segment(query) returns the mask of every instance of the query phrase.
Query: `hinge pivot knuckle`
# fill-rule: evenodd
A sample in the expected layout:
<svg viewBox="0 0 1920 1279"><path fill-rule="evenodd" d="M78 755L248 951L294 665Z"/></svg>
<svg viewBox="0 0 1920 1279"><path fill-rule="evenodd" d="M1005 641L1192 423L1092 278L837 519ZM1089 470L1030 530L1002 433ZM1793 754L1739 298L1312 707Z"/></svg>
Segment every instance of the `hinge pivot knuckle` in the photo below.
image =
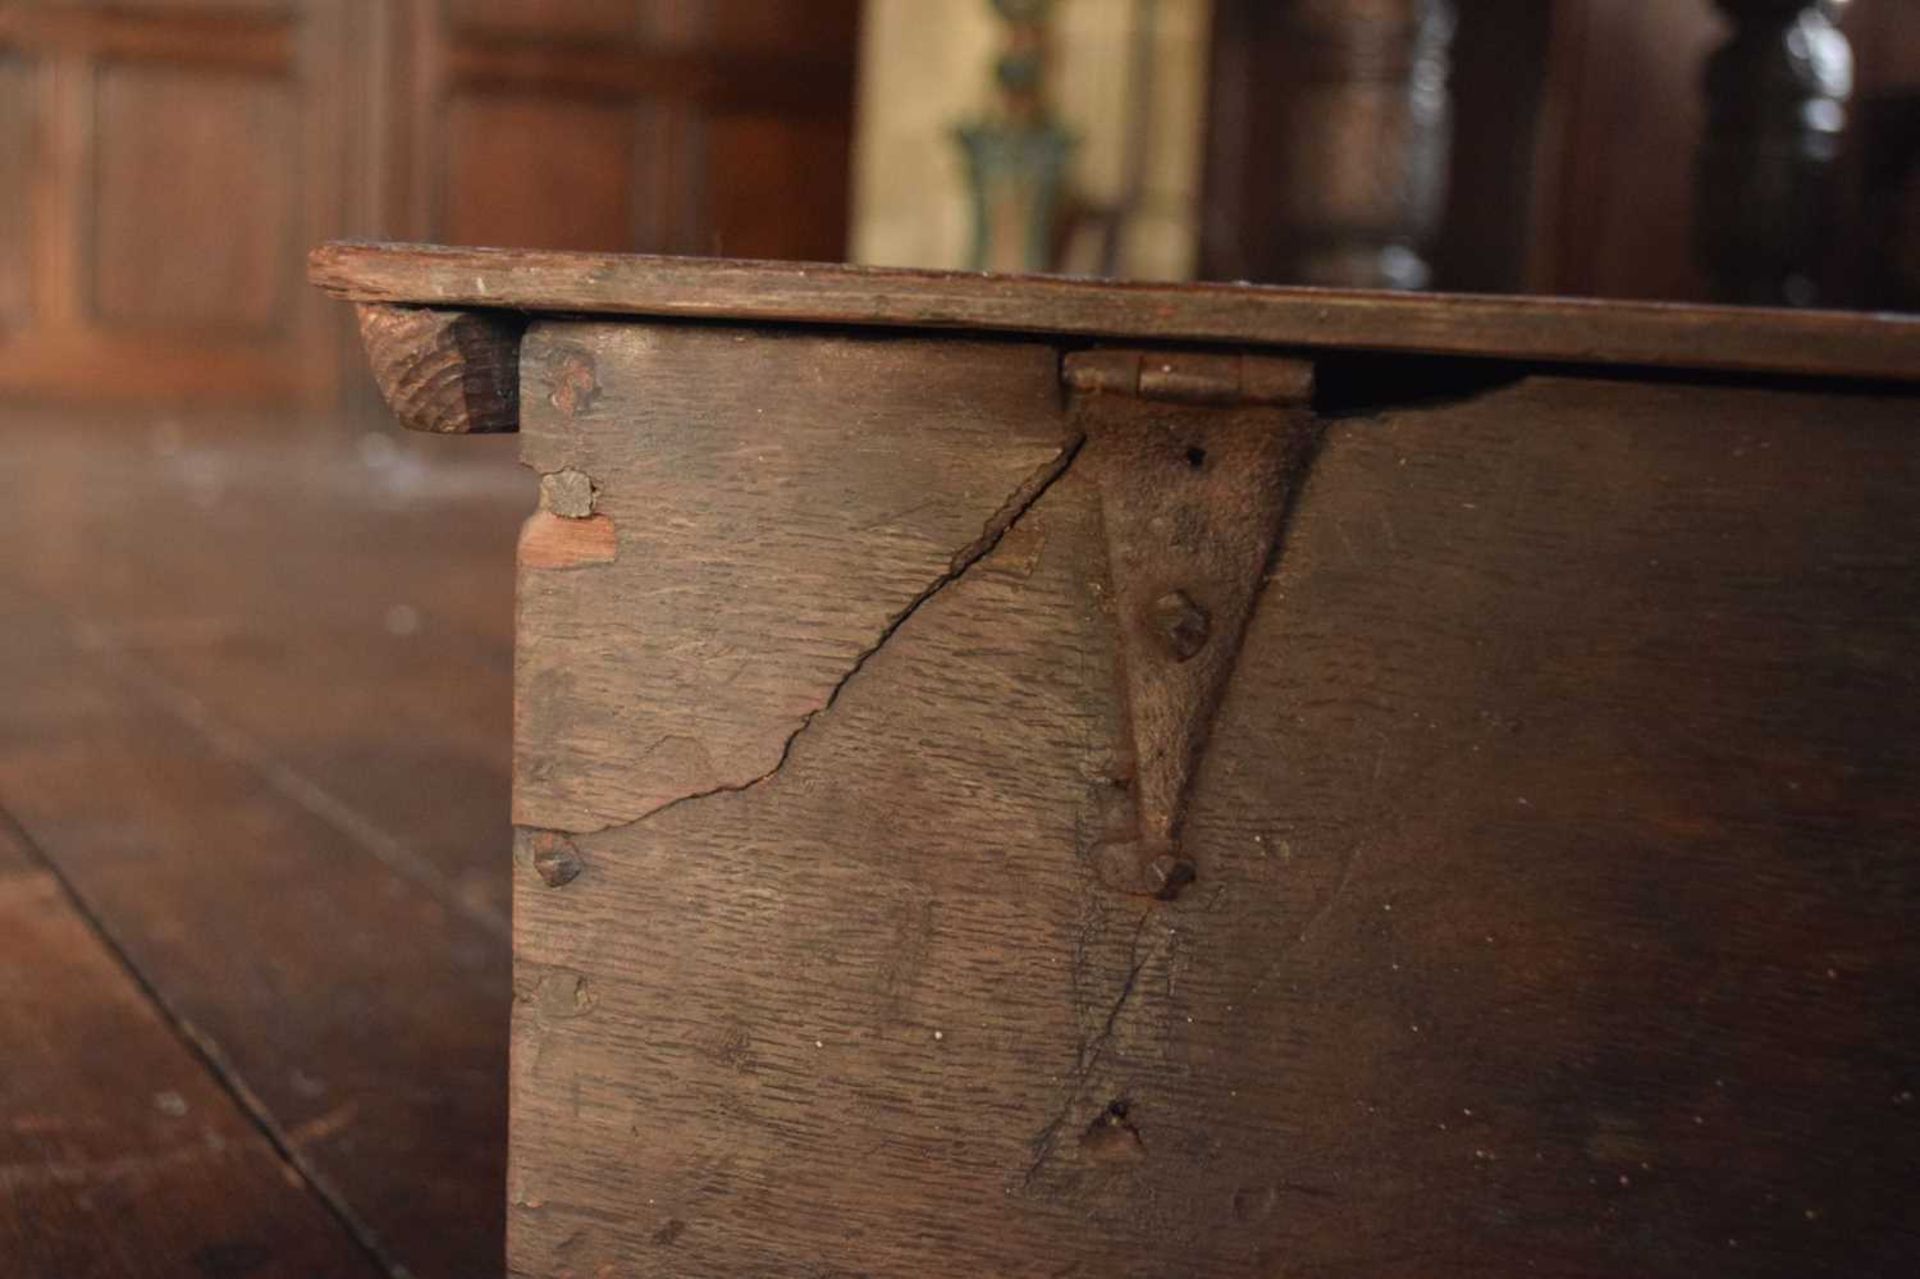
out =
<svg viewBox="0 0 1920 1279"><path fill-rule="evenodd" d="M1222 407L1305 404L1311 400L1314 387L1312 363L1303 360L1255 353L1098 349L1068 353L1063 362L1063 378L1072 390L1083 395L1118 395L1171 404Z"/></svg>

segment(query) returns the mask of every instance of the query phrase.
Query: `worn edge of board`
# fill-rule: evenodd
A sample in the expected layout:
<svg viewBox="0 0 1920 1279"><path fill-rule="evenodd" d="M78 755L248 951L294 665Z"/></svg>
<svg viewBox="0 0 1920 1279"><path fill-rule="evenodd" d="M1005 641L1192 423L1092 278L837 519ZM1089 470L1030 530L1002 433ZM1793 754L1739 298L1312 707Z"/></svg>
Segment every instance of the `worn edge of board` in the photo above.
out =
<svg viewBox="0 0 1920 1279"><path fill-rule="evenodd" d="M518 365L520 341L526 326L524 317L511 312L438 308L376 303L356 304L358 327L376 385L400 423L409 429L434 434L514 433L518 428Z"/></svg>
<svg viewBox="0 0 1920 1279"><path fill-rule="evenodd" d="M335 297L362 303L696 319L990 331L1007 333L1356 350L1920 381L1920 317L1522 296L1387 293L1237 284L1176 284L944 272L836 265L336 241L315 248L309 259L309 280Z"/></svg>

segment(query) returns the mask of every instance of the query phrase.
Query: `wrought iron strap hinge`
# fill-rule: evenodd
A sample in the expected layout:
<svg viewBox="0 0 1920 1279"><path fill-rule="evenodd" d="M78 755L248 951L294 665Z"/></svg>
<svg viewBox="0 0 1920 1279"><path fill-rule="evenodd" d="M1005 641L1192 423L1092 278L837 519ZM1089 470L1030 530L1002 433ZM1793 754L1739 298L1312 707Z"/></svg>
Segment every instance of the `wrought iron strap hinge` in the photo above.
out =
<svg viewBox="0 0 1920 1279"><path fill-rule="evenodd" d="M1310 407L1314 371L1308 362L1256 355L1103 350L1070 354L1062 365L1073 412L1087 439L1083 458L1100 494L1128 733L1110 784L1128 793L1132 803L1114 806L1114 825L1098 834L1089 853L1102 881L1122 891L1172 899L1202 871L1179 841L1188 795L1246 628L1277 549L1287 505L1320 429Z"/></svg>

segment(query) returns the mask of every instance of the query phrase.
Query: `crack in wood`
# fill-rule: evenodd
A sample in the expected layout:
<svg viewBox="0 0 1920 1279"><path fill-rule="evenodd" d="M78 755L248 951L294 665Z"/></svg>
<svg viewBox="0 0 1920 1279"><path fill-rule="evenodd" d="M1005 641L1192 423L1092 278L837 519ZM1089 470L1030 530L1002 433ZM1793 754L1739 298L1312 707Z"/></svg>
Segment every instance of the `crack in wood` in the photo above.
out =
<svg viewBox="0 0 1920 1279"><path fill-rule="evenodd" d="M769 782L786 767L798 742L820 716L833 707L845 689L892 637L923 607L989 555L1015 526L1070 469L1085 443L1084 435L1075 435L1064 444L1059 453L1029 476L985 523L981 536L955 554L948 569L924 588L884 626L877 638L860 652L817 707L805 713L785 739L779 757L769 769L743 782L727 783L669 800L627 821L569 832L581 836L631 829L677 808L721 795L743 793Z"/></svg>
<svg viewBox="0 0 1920 1279"><path fill-rule="evenodd" d="M4 807L0 807L0 835L22 850L24 857L53 883L79 920L166 1026L284 1165L291 1179L314 1198L376 1268L389 1279L413 1279L412 1273L390 1250L386 1242L310 1156L301 1141L285 1127L248 1083L221 1045L171 1001L143 968L56 858ZM66 1165L64 1171L94 1178L123 1175L170 1160L171 1155L137 1157L82 1166ZM0 1168L0 1191L11 1193L23 1187L16 1168ZM63 1165L53 1164L46 1171L57 1180L63 1173Z"/></svg>
<svg viewBox="0 0 1920 1279"><path fill-rule="evenodd" d="M1141 940L1155 912L1149 909L1142 912L1137 921L1129 947L1128 968L1116 997L1110 1004L1101 1029L1090 1038L1084 1038L1076 1051L1076 1066L1065 1096L1058 1111L1033 1139L1034 1156L1022 1180L1023 1188L1030 1187L1057 1149L1059 1135L1084 1097L1113 1037L1123 1013L1137 990L1140 976L1158 952L1151 949L1144 956L1140 952Z"/></svg>

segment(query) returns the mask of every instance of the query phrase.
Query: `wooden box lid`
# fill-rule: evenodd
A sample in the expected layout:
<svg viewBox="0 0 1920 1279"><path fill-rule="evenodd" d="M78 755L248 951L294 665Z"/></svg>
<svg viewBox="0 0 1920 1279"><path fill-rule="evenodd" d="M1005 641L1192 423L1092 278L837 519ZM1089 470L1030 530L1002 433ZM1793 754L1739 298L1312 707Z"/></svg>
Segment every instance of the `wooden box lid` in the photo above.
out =
<svg viewBox="0 0 1920 1279"><path fill-rule="evenodd" d="M695 258L336 242L310 254L311 281L334 296L358 302L577 314L942 330L1429 354L1583 364L1617 365L1920 381L1920 317L1518 296L1389 293L1229 284L1165 284Z"/></svg>

